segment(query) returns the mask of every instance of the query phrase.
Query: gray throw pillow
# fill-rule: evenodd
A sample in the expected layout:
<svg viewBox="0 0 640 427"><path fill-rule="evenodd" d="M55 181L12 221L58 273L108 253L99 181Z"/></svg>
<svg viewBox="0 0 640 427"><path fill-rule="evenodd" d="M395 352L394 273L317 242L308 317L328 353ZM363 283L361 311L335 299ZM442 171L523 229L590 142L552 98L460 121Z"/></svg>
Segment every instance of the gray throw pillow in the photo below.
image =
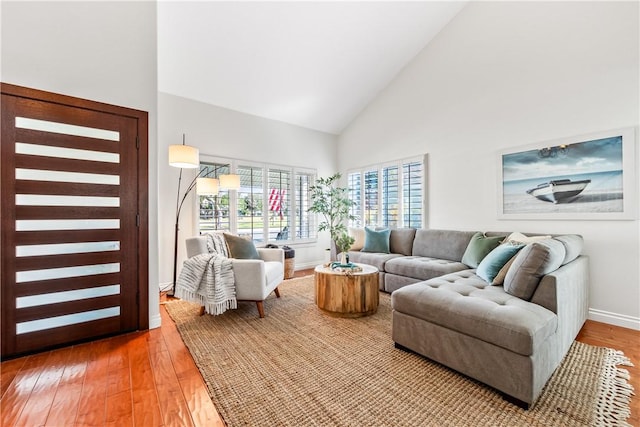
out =
<svg viewBox="0 0 640 427"><path fill-rule="evenodd" d="M416 232L416 229L408 228L401 228L399 229L392 229L390 233L389 244L390 248L390 252L393 253L409 256L412 254L413 243Z"/></svg>
<svg viewBox="0 0 640 427"><path fill-rule="evenodd" d="M541 277L555 270L560 267L565 257L565 246L560 242L553 239L546 239L538 242L531 243L520 250L507 273L503 285L506 292L512 295L527 301L531 299L540 281Z"/></svg>
<svg viewBox="0 0 640 427"><path fill-rule="evenodd" d="M261 259L253 242L245 239L241 237L232 235L231 234L223 233L229 250L229 257L236 259Z"/></svg>

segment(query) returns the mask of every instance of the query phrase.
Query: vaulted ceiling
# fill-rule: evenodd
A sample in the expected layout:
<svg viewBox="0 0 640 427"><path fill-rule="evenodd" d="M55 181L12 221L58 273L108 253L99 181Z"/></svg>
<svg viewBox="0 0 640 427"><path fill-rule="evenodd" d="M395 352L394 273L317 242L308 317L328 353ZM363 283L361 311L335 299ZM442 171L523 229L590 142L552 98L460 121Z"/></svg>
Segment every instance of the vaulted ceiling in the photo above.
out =
<svg viewBox="0 0 640 427"><path fill-rule="evenodd" d="M441 1L406 2L197 2L159 1L158 6L158 79L160 91L250 114L338 135L358 115L464 6L466 2Z"/></svg>

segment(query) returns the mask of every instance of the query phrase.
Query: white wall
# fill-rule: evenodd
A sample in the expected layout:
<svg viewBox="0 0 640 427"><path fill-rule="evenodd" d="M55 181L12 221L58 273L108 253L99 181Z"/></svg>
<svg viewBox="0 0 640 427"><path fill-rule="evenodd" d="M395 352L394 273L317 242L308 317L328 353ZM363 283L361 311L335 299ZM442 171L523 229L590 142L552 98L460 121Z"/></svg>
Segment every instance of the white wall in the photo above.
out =
<svg viewBox="0 0 640 427"><path fill-rule="evenodd" d="M390 159L428 153L429 227L434 228L519 231L582 234L585 239L584 251L591 259L591 315L593 319L640 329L640 287L639 254L640 230L638 221L499 221L496 216L498 155L500 150L548 140L637 125L639 117L639 2L472 2L427 46L339 137L339 171Z"/></svg>
<svg viewBox="0 0 640 427"><path fill-rule="evenodd" d="M150 328L160 326L158 283L157 218L157 87L156 2L12 2L2 1L1 6L1 81L13 84L146 111L149 115L149 303Z"/></svg>
<svg viewBox="0 0 640 427"><path fill-rule="evenodd" d="M172 270L177 186L179 169L168 166L168 145L182 143L182 134L186 134L186 143L199 148L201 156L205 155L316 169L320 177L333 174L336 168L336 136L250 115L160 92L158 96L159 140L159 219L160 283L172 282ZM182 208L180 222L178 272L185 258L185 248L184 239L197 234L194 192L192 192ZM322 235L317 245L289 245L296 250L296 267L318 265L323 259L323 248L328 246L329 237ZM195 172L184 169L182 192L186 184L194 178Z"/></svg>

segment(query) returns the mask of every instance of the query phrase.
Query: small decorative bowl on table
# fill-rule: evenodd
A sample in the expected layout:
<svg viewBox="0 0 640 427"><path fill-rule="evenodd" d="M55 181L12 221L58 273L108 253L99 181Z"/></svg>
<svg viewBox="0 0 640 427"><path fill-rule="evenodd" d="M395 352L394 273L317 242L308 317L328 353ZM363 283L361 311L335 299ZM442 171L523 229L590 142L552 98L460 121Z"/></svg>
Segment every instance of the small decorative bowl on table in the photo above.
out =
<svg viewBox="0 0 640 427"><path fill-rule="evenodd" d="M345 264L338 262L330 262L332 263L325 264L325 266L336 272L347 273L353 273L362 272L363 268L359 265L349 262Z"/></svg>

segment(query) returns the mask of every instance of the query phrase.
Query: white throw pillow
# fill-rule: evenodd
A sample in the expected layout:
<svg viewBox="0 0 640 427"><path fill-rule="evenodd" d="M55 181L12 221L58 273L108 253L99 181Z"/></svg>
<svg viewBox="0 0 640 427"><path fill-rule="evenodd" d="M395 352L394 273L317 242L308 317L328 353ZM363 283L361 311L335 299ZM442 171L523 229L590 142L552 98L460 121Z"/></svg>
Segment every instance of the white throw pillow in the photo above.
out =
<svg viewBox="0 0 640 427"><path fill-rule="evenodd" d="M360 251L364 247L365 241L365 232L364 228L360 228L348 227L348 234L355 239L354 243L351 246L349 250L354 251Z"/></svg>
<svg viewBox="0 0 640 427"><path fill-rule="evenodd" d="M526 244L535 242L551 238L551 235L541 236L526 236L519 232L513 232L503 240L503 244L506 243L522 243Z"/></svg>

